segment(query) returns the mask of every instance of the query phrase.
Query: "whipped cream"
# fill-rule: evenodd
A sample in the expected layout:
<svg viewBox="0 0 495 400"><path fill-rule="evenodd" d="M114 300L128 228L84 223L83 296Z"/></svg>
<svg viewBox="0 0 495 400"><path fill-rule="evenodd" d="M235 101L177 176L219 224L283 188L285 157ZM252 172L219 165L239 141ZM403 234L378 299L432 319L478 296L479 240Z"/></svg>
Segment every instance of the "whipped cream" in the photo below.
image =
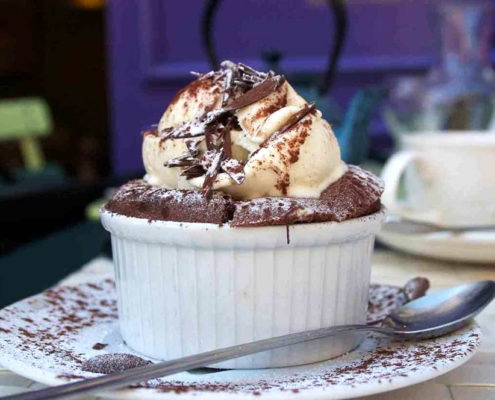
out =
<svg viewBox="0 0 495 400"><path fill-rule="evenodd" d="M192 82L177 94L162 116L156 134L146 134L143 139L143 159L146 172L145 179L151 184L173 189L201 189L208 183L212 189L227 193L238 199L250 199L268 196L318 198L323 190L342 176L348 169L341 159L339 146L331 127L322 117L321 113L308 105L286 81L282 83L267 95L252 104L233 110L229 126L217 125L230 135L230 149L227 155L223 153L225 169L207 178L215 163L214 158L202 162L203 169L196 165L195 176L183 175L193 157L202 157L207 150L204 119L210 120L226 113L228 108L225 86L233 92L236 84L226 85L226 81L232 76L227 72L223 75L208 74ZM227 165L243 165L243 175L242 180L227 171ZM182 129L187 137L168 137L162 133L175 129ZM173 160L186 158L192 147L194 156L175 165ZM239 97L238 92L230 95L235 99ZM230 62L227 66L236 66Z"/></svg>

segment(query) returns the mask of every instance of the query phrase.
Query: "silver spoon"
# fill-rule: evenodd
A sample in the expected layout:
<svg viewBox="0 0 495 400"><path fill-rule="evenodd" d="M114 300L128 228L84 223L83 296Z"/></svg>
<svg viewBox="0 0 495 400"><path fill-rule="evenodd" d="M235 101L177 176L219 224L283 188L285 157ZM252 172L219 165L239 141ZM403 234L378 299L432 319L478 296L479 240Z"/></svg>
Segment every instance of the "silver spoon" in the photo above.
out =
<svg viewBox="0 0 495 400"><path fill-rule="evenodd" d="M337 326L290 334L230 347L136 368L121 372L31 392L3 397L0 399L21 400L68 399L93 392L120 388L127 385L169 375L242 356L317 339L364 331L368 331L405 339L419 339L436 337L456 330L468 324L470 320L489 304L495 296L495 281L486 281L473 282L437 292L414 300L400 307L385 319L386 326L353 325Z"/></svg>
<svg viewBox="0 0 495 400"><path fill-rule="evenodd" d="M383 230L395 233L404 234L424 234L440 232L462 233L476 231L495 231L495 225L479 226L466 226L454 227L444 226L432 223L415 221L395 215L389 215L386 220L386 222L383 227Z"/></svg>

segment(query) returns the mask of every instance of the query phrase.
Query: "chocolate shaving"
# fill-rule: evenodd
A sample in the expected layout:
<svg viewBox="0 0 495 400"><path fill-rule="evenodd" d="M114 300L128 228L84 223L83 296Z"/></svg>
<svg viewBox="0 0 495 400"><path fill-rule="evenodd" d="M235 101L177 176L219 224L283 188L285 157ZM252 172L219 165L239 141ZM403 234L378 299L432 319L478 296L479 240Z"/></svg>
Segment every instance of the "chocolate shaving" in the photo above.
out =
<svg viewBox="0 0 495 400"><path fill-rule="evenodd" d="M252 86L250 82L246 82L241 80L235 79L234 81L233 79L233 84L237 85L235 86L240 86L242 88L250 87Z"/></svg>
<svg viewBox="0 0 495 400"><path fill-rule="evenodd" d="M226 72L224 84L224 91L222 99L222 106L226 105L230 97L232 91L233 71L232 69L227 69Z"/></svg>
<svg viewBox="0 0 495 400"><path fill-rule="evenodd" d="M208 112L204 115L187 122L177 128L169 128L165 129L160 133L163 138L166 139L193 138L205 135L206 130L209 125L214 123L218 118L228 112L228 110L222 109L217 109Z"/></svg>
<svg viewBox="0 0 495 400"><path fill-rule="evenodd" d="M225 129L224 131L223 144L223 148L226 158L231 158L232 154L231 132L231 126L234 124L229 124L229 129Z"/></svg>
<svg viewBox="0 0 495 400"><path fill-rule="evenodd" d="M235 110L243 108L256 102L268 96L283 84L285 80L284 76L279 75L272 78L266 80L232 101L229 106L228 106L223 109L228 110Z"/></svg>
<svg viewBox="0 0 495 400"><path fill-rule="evenodd" d="M201 142L199 140L187 139L186 141L185 139L185 143L191 156L198 156L199 154L199 147Z"/></svg>
<svg viewBox="0 0 495 400"><path fill-rule="evenodd" d="M166 167L188 167L193 166L198 164L198 159L194 157L189 154L185 154L176 158L168 160L168 161L164 163L165 168Z"/></svg>
<svg viewBox="0 0 495 400"><path fill-rule="evenodd" d="M208 79L212 78L215 80L216 80L218 73L214 71L210 71L207 73L201 73L193 71L190 71L190 74L197 77L197 79Z"/></svg>
<svg viewBox="0 0 495 400"><path fill-rule="evenodd" d="M224 156L223 148L221 150L215 153L214 157L211 161L210 165L207 169L203 186L203 190L205 191L205 195L209 198L211 196L212 188L213 183L217 176L219 172L222 160Z"/></svg>
<svg viewBox="0 0 495 400"><path fill-rule="evenodd" d="M217 155L218 154L216 150L207 150L201 157L199 160L201 166L206 170L208 170L214 162L215 159Z"/></svg>
<svg viewBox="0 0 495 400"><path fill-rule="evenodd" d="M260 82L266 79L268 79L274 76L276 74L271 70L267 73L257 71L243 63L239 63L237 67L242 73L241 78L247 80L251 80L256 82Z"/></svg>
<svg viewBox="0 0 495 400"><path fill-rule="evenodd" d="M218 127L211 127L205 131L205 140L207 151L212 150L213 150L217 147L215 145L214 130Z"/></svg>
<svg viewBox="0 0 495 400"><path fill-rule="evenodd" d="M239 70L240 70L245 73L256 76L262 76L263 73L261 73L255 70L251 67L243 63L239 63L238 66Z"/></svg>
<svg viewBox="0 0 495 400"><path fill-rule="evenodd" d="M274 140L282 134L289 130L291 128L298 123L303 119L309 114L315 111L316 107L314 101L308 105L306 104L303 109L302 109L290 117L282 127L281 127L269 137L252 153L251 153L250 157L252 157L257 153L263 148L267 146L268 143Z"/></svg>
<svg viewBox="0 0 495 400"><path fill-rule="evenodd" d="M200 165L196 165L182 171L180 175L186 177L187 180L195 178L201 176L205 174L205 169Z"/></svg>
<svg viewBox="0 0 495 400"><path fill-rule="evenodd" d="M164 139L192 138L205 135L209 125L214 124L222 117L226 114L254 103L262 99L270 94L286 81L283 76L277 75L266 80L249 90L232 101L228 106L210 111L203 115L185 123L177 128L168 128L160 132Z"/></svg>
<svg viewBox="0 0 495 400"><path fill-rule="evenodd" d="M212 110L211 107L205 107L205 113L175 128L167 128L158 133L163 140L172 139L186 139L188 154L169 160L164 165L168 167L180 167L187 168L180 174L188 179L205 175L203 190L210 196L212 186L217 176L222 170L230 176L236 183L240 184L245 181L244 164L232 158L230 131L235 127L234 111L252 104L264 98L274 92L286 81L282 75L277 75L272 71L265 73L257 71L243 63L235 64L230 61L224 61L221 65L223 69L219 71L202 74L191 72L200 79L224 79L222 102L222 108ZM207 151L202 157L198 148L202 136L206 143ZM199 140L191 140L198 137Z"/></svg>
<svg viewBox="0 0 495 400"><path fill-rule="evenodd" d="M229 176L231 178L238 184L242 184L245 179L244 166L241 162L236 159L232 158L225 158L221 163L221 167Z"/></svg>
<svg viewBox="0 0 495 400"><path fill-rule="evenodd" d="M314 101L308 105L307 104L299 111L293 115L288 119L284 125L283 125L266 140L260 147L264 147L264 145L270 141L275 140L279 136L291 128L298 123L303 119L309 114L315 111L316 107Z"/></svg>

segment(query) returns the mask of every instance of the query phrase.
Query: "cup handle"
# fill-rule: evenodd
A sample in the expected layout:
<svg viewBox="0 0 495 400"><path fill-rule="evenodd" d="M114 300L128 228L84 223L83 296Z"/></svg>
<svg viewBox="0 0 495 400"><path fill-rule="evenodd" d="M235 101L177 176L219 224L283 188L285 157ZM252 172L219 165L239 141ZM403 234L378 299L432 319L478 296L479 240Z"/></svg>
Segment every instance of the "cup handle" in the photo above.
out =
<svg viewBox="0 0 495 400"><path fill-rule="evenodd" d="M400 181L407 167L412 163L416 162L421 158L418 153L411 151L400 151L392 156L386 163L382 171L381 176L385 184L385 189L381 199L383 203L391 212L401 216L420 221L432 223L439 223L440 215L438 211L433 209L421 211L415 209L399 201L397 195Z"/></svg>
<svg viewBox="0 0 495 400"><path fill-rule="evenodd" d="M386 163L382 171L381 176L385 184L385 189L382 197L382 201L389 210L394 213L398 213L399 215L410 214L413 210L399 201L397 195L401 179L407 167L418 159L418 154L411 151L400 151L392 156Z"/></svg>

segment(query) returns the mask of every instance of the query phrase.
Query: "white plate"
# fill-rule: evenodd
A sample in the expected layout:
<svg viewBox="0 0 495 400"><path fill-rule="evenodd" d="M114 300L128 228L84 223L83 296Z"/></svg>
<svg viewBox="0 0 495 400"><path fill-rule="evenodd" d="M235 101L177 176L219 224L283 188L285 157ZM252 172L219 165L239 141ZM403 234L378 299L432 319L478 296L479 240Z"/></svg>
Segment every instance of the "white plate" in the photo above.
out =
<svg viewBox="0 0 495 400"><path fill-rule="evenodd" d="M386 339L371 335L367 337L359 347L349 354L336 359L309 365L287 368L256 370L215 370L205 369L182 373L145 383L143 388L126 389L105 393L103 397L119 399L173 399L188 400L199 396L203 399L242 399L262 394L264 399L333 399L352 398L389 391L425 381L447 372L467 361L474 353L480 342L480 329L474 324L466 329L438 339L416 343L391 343ZM57 385L72 380L96 375L82 371L81 362L97 354L114 353L133 353L122 341L118 332L114 284L110 279L95 284L91 283L54 289L21 301L0 311L0 363L15 372L33 380L49 385ZM402 301L404 294L397 288L375 284L370 291L369 319L379 318L387 308L392 308ZM96 343L105 344L104 348L99 350L92 348Z"/></svg>
<svg viewBox="0 0 495 400"><path fill-rule="evenodd" d="M471 262L480 263L495 263L495 231L473 231L462 233L455 233L446 231L424 234L408 234L389 231L385 223L383 228L377 235L377 239L382 243L395 249L413 254L446 260Z"/></svg>

